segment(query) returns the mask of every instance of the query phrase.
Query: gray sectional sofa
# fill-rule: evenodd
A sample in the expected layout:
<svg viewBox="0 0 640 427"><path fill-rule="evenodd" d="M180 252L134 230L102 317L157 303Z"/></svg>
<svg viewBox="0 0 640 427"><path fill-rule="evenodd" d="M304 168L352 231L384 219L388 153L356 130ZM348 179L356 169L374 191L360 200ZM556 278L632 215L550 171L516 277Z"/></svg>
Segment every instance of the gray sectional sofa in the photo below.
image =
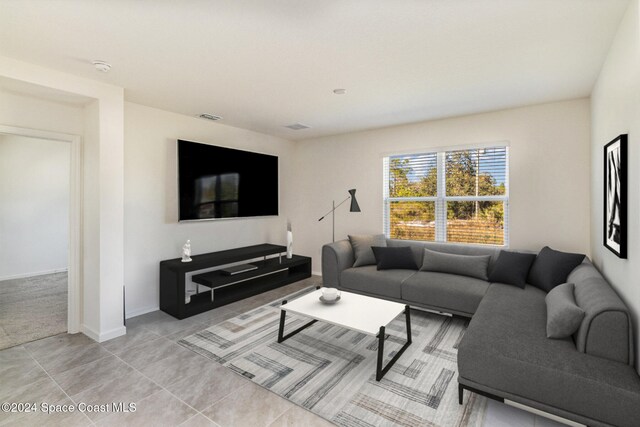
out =
<svg viewBox="0 0 640 427"><path fill-rule="evenodd" d="M587 258L569 274L567 281L575 284L574 293L577 305L584 310L585 315L576 333L566 339L549 339L546 333L547 319L546 292L528 284L523 288L454 274L408 269L377 270L376 264L354 267L354 252L348 239L323 246L322 252L322 273L325 286L334 286L344 290L406 303L412 306L468 317L472 319L458 350L459 388L461 403L465 389L499 400L507 399L590 426L640 426L640 378L634 368L633 332L628 309L608 283ZM497 248L394 240L386 239L387 247L410 246L417 265L421 266L424 249L463 255L490 255L489 270L494 265L500 252Z"/></svg>

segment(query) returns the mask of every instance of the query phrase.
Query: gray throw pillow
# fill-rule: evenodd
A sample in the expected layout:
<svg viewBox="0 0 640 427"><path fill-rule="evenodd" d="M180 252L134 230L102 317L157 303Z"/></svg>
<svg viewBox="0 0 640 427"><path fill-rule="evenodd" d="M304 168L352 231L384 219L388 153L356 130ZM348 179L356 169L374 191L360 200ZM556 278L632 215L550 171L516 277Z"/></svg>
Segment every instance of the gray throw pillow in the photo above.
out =
<svg viewBox="0 0 640 427"><path fill-rule="evenodd" d="M413 252L410 247L379 247L373 246L372 248L377 264L377 270L398 269L406 269L417 270L418 267L414 258Z"/></svg>
<svg viewBox="0 0 640 427"><path fill-rule="evenodd" d="M488 281L496 283L502 283L514 285L521 288L525 288L527 277L531 266L536 258L536 254L521 253L502 250L489 276Z"/></svg>
<svg viewBox="0 0 640 427"><path fill-rule="evenodd" d="M377 235L350 235L348 236L354 252L355 261L353 267L368 265L376 265L376 260L374 254L371 248L372 246L381 247L387 247L386 238L384 234L379 234Z"/></svg>
<svg viewBox="0 0 640 427"><path fill-rule="evenodd" d="M585 315L585 313L576 303L574 295L574 283L564 283L553 288L547 295L545 299L547 310L547 324L546 329L548 338L566 338L572 335L578 330Z"/></svg>
<svg viewBox="0 0 640 427"><path fill-rule="evenodd" d="M490 259L490 255L475 256L451 254L434 251L428 249L424 249L424 255L421 271L428 271L462 275L480 279L487 280L488 276L487 272Z"/></svg>

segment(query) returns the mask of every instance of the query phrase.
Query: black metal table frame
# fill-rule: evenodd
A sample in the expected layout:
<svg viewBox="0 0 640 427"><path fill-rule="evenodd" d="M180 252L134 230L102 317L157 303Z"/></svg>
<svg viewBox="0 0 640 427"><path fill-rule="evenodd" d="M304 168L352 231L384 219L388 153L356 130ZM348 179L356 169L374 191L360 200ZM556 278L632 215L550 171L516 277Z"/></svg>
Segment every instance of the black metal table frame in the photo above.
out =
<svg viewBox="0 0 640 427"><path fill-rule="evenodd" d="M375 337L378 338L378 348L376 372L376 381L380 381L401 356L404 352L412 343L410 317L410 309L409 305L405 305L404 313L405 313L407 337L407 341L388 363L383 367L385 332L385 327L381 325L378 335ZM281 343L317 322L318 320L314 319L291 332L285 335L284 330L286 314L284 307L281 307L281 312L278 335L277 342ZM287 300L283 300L282 305L283 306L287 304Z"/></svg>

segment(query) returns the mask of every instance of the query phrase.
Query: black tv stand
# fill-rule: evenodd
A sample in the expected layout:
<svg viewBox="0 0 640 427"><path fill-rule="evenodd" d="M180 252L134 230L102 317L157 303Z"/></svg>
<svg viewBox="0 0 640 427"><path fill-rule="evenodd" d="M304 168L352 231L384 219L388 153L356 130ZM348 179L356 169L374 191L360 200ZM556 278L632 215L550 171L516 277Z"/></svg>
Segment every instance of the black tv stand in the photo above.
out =
<svg viewBox="0 0 640 427"><path fill-rule="evenodd" d="M311 276L311 258L295 255L290 259L285 257L286 247L281 245L262 244L193 256L191 262L182 262L180 258L160 262L160 309L180 320L205 311L237 301ZM197 293L191 296L189 304L185 302L186 273L250 260L257 268L253 270L232 275L224 274L220 269L192 276L192 281L197 284Z"/></svg>

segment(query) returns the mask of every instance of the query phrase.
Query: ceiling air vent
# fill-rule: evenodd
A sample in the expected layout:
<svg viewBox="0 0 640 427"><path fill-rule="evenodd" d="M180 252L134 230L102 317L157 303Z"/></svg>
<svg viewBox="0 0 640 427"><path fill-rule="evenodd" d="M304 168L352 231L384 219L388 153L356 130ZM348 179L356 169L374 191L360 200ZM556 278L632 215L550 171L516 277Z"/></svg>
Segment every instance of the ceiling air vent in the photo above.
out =
<svg viewBox="0 0 640 427"><path fill-rule="evenodd" d="M310 128L310 126L302 124L303 123L295 123L284 127L294 130L301 130Z"/></svg>
<svg viewBox="0 0 640 427"><path fill-rule="evenodd" d="M222 117L220 116L210 114L206 114L206 113L204 114L200 114L198 117L208 120L214 121L218 121L222 119Z"/></svg>

